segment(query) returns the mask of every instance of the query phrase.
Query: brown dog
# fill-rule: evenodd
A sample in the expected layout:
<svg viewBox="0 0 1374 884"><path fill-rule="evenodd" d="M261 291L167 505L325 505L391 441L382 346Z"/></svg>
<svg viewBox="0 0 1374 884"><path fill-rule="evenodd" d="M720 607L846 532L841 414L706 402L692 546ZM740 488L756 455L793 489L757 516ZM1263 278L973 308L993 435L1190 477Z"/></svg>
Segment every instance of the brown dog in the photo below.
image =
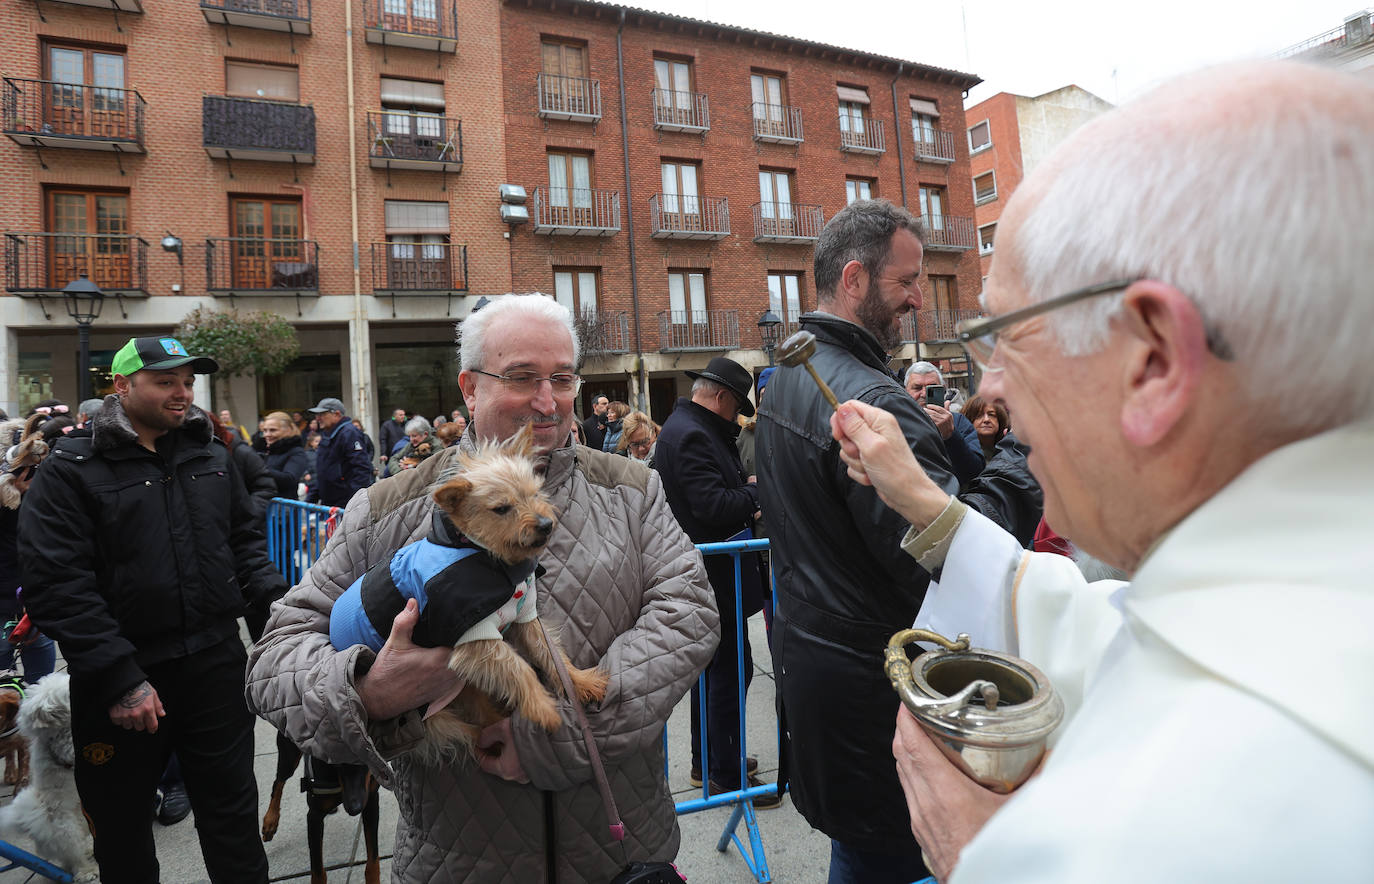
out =
<svg viewBox="0 0 1374 884"><path fill-rule="evenodd" d="M26 739L18 731L18 713L24 695L22 686L13 678L0 679L0 754L4 759L3 783L17 788L27 784L29 777L29 757Z"/></svg>
<svg viewBox="0 0 1374 884"><path fill-rule="evenodd" d="M522 617L511 623L504 618L515 609L508 606L491 615L507 622L501 638L482 637L455 644L448 667L464 679L464 686L451 703L433 703L427 716L428 737L420 750L434 759L464 749L469 752L482 729L515 711L552 733L563 721L552 693L564 694L552 655L558 653L569 670L579 703L603 700L609 678L601 670L574 668L550 631L551 648L538 621ZM492 559L509 566L533 561L542 551L556 523L557 513L542 490L543 481L531 459L532 433L527 425L509 441L480 444L475 454L459 453L460 473L442 484L434 493L434 501L463 536L485 550ZM529 592L528 604L534 604L533 580L514 590L512 601ZM447 588L461 594L462 584ZM463 634L472 636L482 623ZM547 679L547 689L536 669Z"/></svg>

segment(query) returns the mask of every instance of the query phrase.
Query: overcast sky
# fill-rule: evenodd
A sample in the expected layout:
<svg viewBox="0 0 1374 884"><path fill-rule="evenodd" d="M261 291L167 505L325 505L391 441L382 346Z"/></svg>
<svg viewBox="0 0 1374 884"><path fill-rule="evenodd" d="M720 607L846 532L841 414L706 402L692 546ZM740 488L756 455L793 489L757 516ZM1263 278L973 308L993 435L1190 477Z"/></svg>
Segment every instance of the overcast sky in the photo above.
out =
<svg viewBox="0 0 1374 884"><path fill-rule="evenodd" d="M973 73L986 81L970 92L969 105L1004 91L1033 96L1073 83L1115 103L1129 99L1169 76L1219 61L1268 55L1342 25L1345 17L1360 10L1359 0L1283 0L1266 3L1231 0L1157 0L1148 4L1115 3L1108 0L949 0L945 2L870 0L620 0L633 6L792 36Z"/></svg>

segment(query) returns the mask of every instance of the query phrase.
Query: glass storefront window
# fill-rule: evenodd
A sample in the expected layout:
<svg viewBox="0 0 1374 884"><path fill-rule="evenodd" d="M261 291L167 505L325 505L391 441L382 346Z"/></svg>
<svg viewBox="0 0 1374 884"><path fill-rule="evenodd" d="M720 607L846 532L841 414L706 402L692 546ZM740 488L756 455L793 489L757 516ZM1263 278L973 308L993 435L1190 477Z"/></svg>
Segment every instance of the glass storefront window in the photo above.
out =
<svg viewBox="0 0 1374 884"><path fill-rule="evenodd" d="M301 355L280 374L258 377L258 400L260 413L264 415L272 411L301 412L316 405L323 397L339 398L346 403L351 400L351 391L345 391L342 387L341 357L338 353L323 355Z"/></svg>
<svg viewBox="0 0 1374 884"><path fill-rule="evenodd" d="M459 366L454 346L450 343L427 344L380 344L375 346L374 359L379 414L387 417L397 408L404 408L408 414L423 416L432 422L437 415L449 416L453 410L464 405L458 381Z"/></svg>
<svg viewBox="0 0 1374 884"><path fill-rule="evenodd" d="M20 352L18 356L18 388L16 397L19 411L16 416L23 417L43 399L53 398L52 354L47 352Z"/></svg>

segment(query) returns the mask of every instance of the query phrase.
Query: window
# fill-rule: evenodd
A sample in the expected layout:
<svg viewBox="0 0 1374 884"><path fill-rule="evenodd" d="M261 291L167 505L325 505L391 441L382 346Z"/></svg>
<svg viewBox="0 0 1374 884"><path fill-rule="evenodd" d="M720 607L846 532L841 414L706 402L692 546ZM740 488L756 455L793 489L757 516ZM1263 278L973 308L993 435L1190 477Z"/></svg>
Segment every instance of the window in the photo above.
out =
<svg viewBox="0 0 1374 884"><path fill-rule="evenodd" d="M587 226L591 226L593 205L592 180L592 157L587 154L552 152L548 154L549 186L549 205L553 219Z"/></svg>
<svg viewBox="0 0 1374 884"><path fill-rule="evenodd" d="M655 105L656 121L686 125L700 125L695 113L693 89L692 68L691 62L658 58L654 60L655 78Z"/></svg>
<svg viewBox="0 0 1374 884"><path fill-rule="evenodd" d="M996 224L994 223L979 228L979 248L980 254L992 254L994 246L994 239Z"/></svg>
<svg viewBox="0 0 1374 884"><path fill-rule="evenodd" d="M385 208L387 288L409 290L439 290L452 288L453 283L449 247L449 203L442 202L386 200Z"/></svg>
<svg viewBox="0 0 1374 884"><path fill-rule="evenodd" d="M301 207L299 201L256 198L232 198L231 203L231 221L234 239L232 252L233 260L231 279L234 288L265 289L272 288L274 279L279 276L295 276L301 273L301 265L306 259L301 233Z"/></svg>
<svg viewBox="0 0 1374 884"><path fill-rule="evenodd" d="M671 322L675 324L699 324L703 325L708 323L707 291L707 274L702 271L670 271L668 275Z"/></svg>
<svg viewBox="0 0 1374 884"><path fill-rule="evenodd" d="M59 235L51 237L46 269L49 288L61 288L85 272L91 281L104 288L132 288L132 270L130 253L128 196L124 193L96 192L62 189L54 189L47 192L48 231Z"/></svg>
<svg viewBox="0 0 1374 884"><path fill-rule="evenodd" d="M125 134L129 130L125 93L125 55L120 52L75 46L50 45L46 46L44 59L46 78L54 82L46 96L43 124L61 134L82 135Z"/></svg>
<svg viewBox="0 0 1374 884"><path fill-rule="evenodd" d="M989 171L981 175L977 176L973 179L975 206L995 200L997 196L997 191L994 171Z"/></svg>
<svg viewBox="0 0 1374 884"><path fill-rule="evenodd" d="M232 61L225 60L226 95L294 102L299 101L299 87L298 68L289 66Z"/></svg>
<svg viewBox="0 0 1374 884"><path fill-rule="evenodd" d="M928 230L933 231L944 230L945 220L943 207L946 202L944 188L926 185L921 185L918 194L920 214L923 223Z"/></svg>
<svg viewBox="0 0 1374 884"><path fill-rule="evenodd" d="M949 313L957 308L957 297L956 278L952 276L942 276L930 275L929 280L929 290L932 295L933 309L942 313Z"/></svg>
<svg viewBox="0 0 1374 884"><path fill-rule="evenodd" d="M597 308L597 297L599 285L597 269L575 268L560 268L554 267L554 280L555 298L558 303L569 309L576 316L595 312Z"/></svg>
<svg viewBox="0 0 1374 884"><path fill-rule="evenodd" d="M383 27L392 30L397 30L412 33L434 33L437 29L437 0L382 0L383 16Z"/></svg>
<svg viewBox="0 0 1374 884"><path fill-rule="evenodd" d="M541 108L572 113L589 113L593 109L591 94L588 85L581 80L587 76L586 45L546 38L541 43L541 68L544 76L540 78L541 86Z"/></svg>
<svg viewBox="0 0 1374 884"><path fill-rule="evenodd" d="M933 145L936 140L937 124L939 113L936 103L927 99L909 98L909 104L912 115L912 124L913 138L916 143L922 145Z"/></svg>
<svg viewBox="0 0 1374 884"><path fill-rule="evenodd" d="M865 129L865 117L868 111L869 99L866 89L844 86L837 86L837 92L839 103L839 118L841 133L850 133L857 136L864 134Z"/></svg>
<svg viewBox="0 0 1374 884"><path fill-rule="evenodd" d="M767 277L769 296L769 310L782 319L785 325L791 327L797 323L800 313L800 273L769 273Z"/></svg>
<svg viewBox="0 0 1374 884"><path fill-rule="evenodd" d="M971 153L978 152L991 146L991 140L989 122L985 120L968 129L969 148Z"/></svg>
<svg viewBox="0 0 1374 884"><path fill-rule="evenodd" d="M444 139L445 119L445 98L443 84L420 81L383 77L380 82L380 98L383 111L395 111L384 115L384 136L399 136L404 140L407 135L419 140Z"/></svg>
<svg viewBox="0 0 1374 884"><path fill-rule="evenodd" d="M566 77L586 77L585 44L569 42L546 38L541 43L541 54L542 72L547 75Z"/></svg>
<svg viewBox="0 0 1374 884"><path fill-rule="evenodd" d="M858 200L868 200L873 198L875 184L870 178L846 178L846 198L847 204L851 204Z"/></svg>
<svg viewBox="0 0 1374 884"><path fill-rule="evenodd" d="M750 80L751 84L752 112L756 134L791 135L787 129L785 78L781 75L768 73L752 73Z"/></svg>
<svg viewBox="0 0 1374 884"><path fill-rule="evenodd" d="M698 189L698 168L697 164L665 161L661 163L662 202L661 211L666 214L699 215L701 210Z"/></svg>

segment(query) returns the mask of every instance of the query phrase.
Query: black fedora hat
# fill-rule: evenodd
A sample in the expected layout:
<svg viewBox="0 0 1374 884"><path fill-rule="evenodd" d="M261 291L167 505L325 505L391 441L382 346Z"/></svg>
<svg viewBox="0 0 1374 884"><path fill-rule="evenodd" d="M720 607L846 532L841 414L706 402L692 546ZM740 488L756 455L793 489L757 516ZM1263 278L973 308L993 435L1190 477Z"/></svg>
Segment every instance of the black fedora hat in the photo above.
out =
<svg viewBox="0 0 1374 884"><path fill-rule="evenodd" d="M702 378L721 384L733 392L739 400L741 413L747 417L755 416L755 408L747 395L753 386L753 378L749 371L738 363L726 357L715 357L710 360L706 369L701 371L686 370L685 374L693 379Z"/></svg>

